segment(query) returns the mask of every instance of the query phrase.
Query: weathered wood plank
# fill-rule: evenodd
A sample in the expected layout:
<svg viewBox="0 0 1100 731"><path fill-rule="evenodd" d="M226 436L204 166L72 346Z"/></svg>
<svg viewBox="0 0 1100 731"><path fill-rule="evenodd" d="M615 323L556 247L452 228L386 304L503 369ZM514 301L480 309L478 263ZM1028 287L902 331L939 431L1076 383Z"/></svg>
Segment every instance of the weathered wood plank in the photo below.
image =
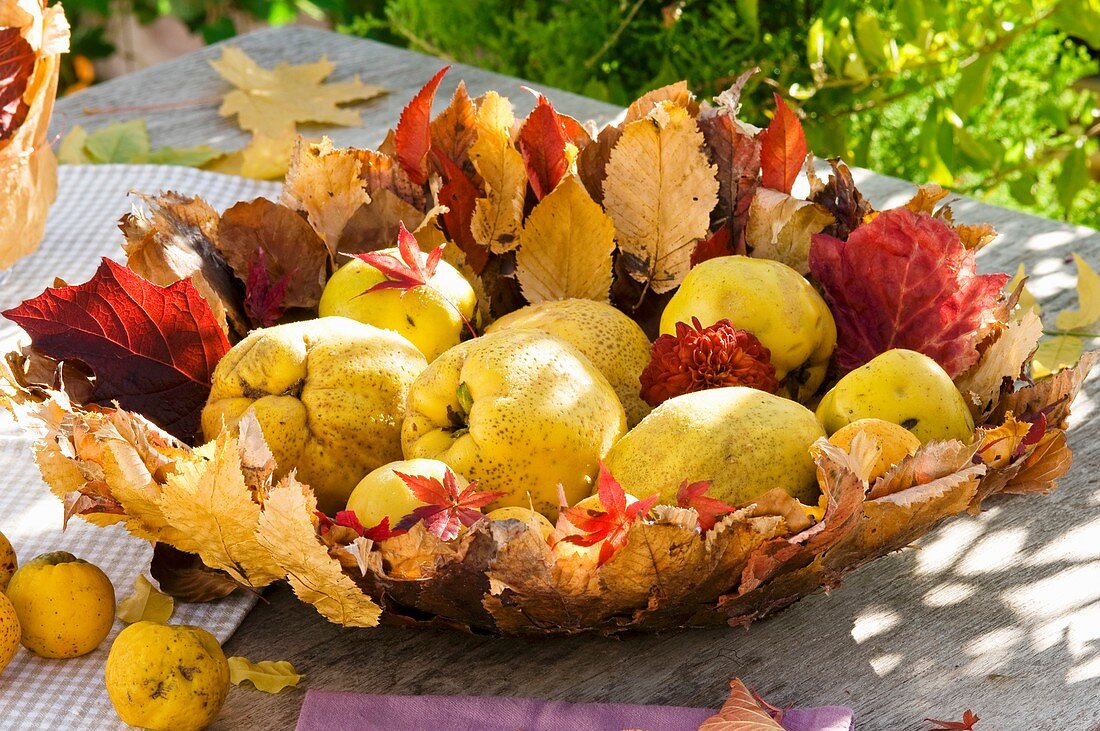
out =
<svg viewBox="0 0 1100 731"><path fill-rule="evenodd" d="M729 676L739 675L777 704L848 704L857 708L860 731L906 731L926 728L922 717L955 718L971 707L984 719L979 728L1013 731L1100 730L1100 602L1100 491L1094 481L1100 467L1100 425L1080 423L1095 410L1096 387L1092 385L1077 403L1078 427L1070 436L1077 458L1072 474L1052 496L1001 499L982 515L952 520L909 549L862 568L831 594L814 596L750 630L692 631L620 639L578 638L540 642L389 629L347 630L326 623L283 588L272 589L225 648L253 659L286 659L306 674L307 687L380 693L507 694L576 701L611 701L718 706ZM60 134L73 123L95 126L126 116L147 116L155 144L213 144L230 148L245 141L231 123L217 118L214 105L194 109L84 117L82 107L145 104L216 95L225 89L206 63L218 50L209 50L105 84L60 102L54 128ZM388 97L363 104L363 128L330 130L337 144L373 145L395 121L402 105L439 66L439 60L373 43L305 29L279 29L241 38L238 43L262 63L311 61L323 53L337 63L336 79L358 73L393 90ZM1100 262L1100 234L964 199L955 205L961 219L994 222L1005 235L982 255L983 268L1013 271L1021 258L1037 276L1031 288L1055 309L1071 303L1072 269L1064 261L1071 250ZM215 728L292 728L303 696L301 688L275 697L235 688ZM463 77L475 94L494 87L513 97L521 114L531 105L516 80L464 67L452 71L444 93ZM911 184L857 170L860 186L878 206L905 198ZM570 94L550 91L558 108L581 118L614 116L615 108Z"/></svg>

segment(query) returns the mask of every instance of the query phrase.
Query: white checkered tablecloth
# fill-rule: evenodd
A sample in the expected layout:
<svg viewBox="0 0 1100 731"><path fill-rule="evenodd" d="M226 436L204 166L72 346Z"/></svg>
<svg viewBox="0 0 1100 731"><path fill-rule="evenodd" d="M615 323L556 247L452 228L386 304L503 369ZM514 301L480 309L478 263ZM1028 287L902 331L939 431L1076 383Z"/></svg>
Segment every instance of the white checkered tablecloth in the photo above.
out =
<svg viewBox="0 0 1100 731"><path fill-rule="evenodd" d="M274 197L277 185L179 167L106 165L60 167L59 196L51 212L44 242L36 253L18 263L0 287L0 310L38 294L58 276L73 284L88 280L103 255L124 262L117 220L132 207L128 191L156 192L167 189L202 197L220 211L236 202L262 196ZM130 594L137 574L147 571L152 547L118 527L98 528L75 518L62 533L62 508L41 479L31 456L29 440L19 432L7 413L0 415L0 530L12 542L22 563L47 550L66 550L101 567L112 579L119 601ZM111 634L97 650L81 658L62 660L39 659L21 649L0 677L0 731L38 731L128 728L115 715L104 688L103 667L112 639L123 626L117 620ZM225 642L256 601L251 594L204 604L178 604L171 623L200 625ZM17 327L0 317L0 345L6 352L22 334Z"/></svg>

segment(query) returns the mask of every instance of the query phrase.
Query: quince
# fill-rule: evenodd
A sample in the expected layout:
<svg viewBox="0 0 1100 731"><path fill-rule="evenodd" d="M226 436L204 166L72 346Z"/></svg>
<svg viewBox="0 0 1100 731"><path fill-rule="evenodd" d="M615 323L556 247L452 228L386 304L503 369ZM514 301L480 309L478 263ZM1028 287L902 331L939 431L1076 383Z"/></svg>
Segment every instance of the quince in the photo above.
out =
<svg viewBox="0 0 1100 731"><path fill-rule="evenodd" d="M898 424L875 418L868 418L854 421L841 428L829 437L829 442L847 451L851 450L852 443L858 434L863 434L877 446L879 451L878 456L870 468L867 480L872 481L885 474L892 467L921 448L921 442L914 434Z"/></svg>
<svg viewBox="0 0 1100 731"><path fill-rule="evenodd" d="M11 578L18 566L17 556L11 544L4 535L0 532L0 592L5 590Z"/></svg>
<svg viewBox="0 0 1100 731"><path fill-rule="evenodd" d="M10 600L4 593L0 592L0 674L5 669L17 652L20 642L21 628L16 611Z"/></svg>
<svg viewBox="0 0 1100 731"><path fill-rule="evenodd" d="M410 385L427 364L422 354L407 340L392 332L341 317L329 317L255 330L232 348L216 366L209 399L201 415L205 437L212 438L224 427L235 427L243 413L252 408L276 461L278 478L295 469L299 478L314 489L320 510L331 513L343 507L356 484L371 470L401 457L400 426Z"/></svg>
<svg viewBox="0 0 1100 731"><path fill-rule="evenodd" d="M694 316L706 327L727 318L735 327L753 333L767 349L783 392L801 402L814 394L824 380L829 361L836 345L836 326L826 303L810 283L795 270L777 261L739 256L725 256L704 261L690 271L663 311L660 324L661 334L675 334L676 322L691 323Z"/></svg>
<svg viewBox="0 0 1100 731"><path fill-rule="evenodd" d="M440 461L432 459L412 459L392 462L377 468L364 477L354 489L347 503L347 509L354 511L361 524L368 528L378 525L384 518L388 518L391 529L417 508L425 505L396 473L434 478L442 482L448 469L447 465ZM458 489L463 489L469 484L461 475L455 474Z"/></svg>
<svg viewBox="0 0 1100 731"><path fill-rule="evenodd" d="M410 340L430 362L444 351L459 343L465 331L465 322L473 318L476 307L476 296L469 282L449 263L441 261L427 283L405 291L387 289L368 292L375 285L385 281L385 275L369 263L355 258L337 270L327 282L318 305L319 317L342 316L395 332ZM396 257L400 256L397 248L381 251Z"/></svg>
<svg viewBox="0 0 1100 731"><path fill-rule="evenodd" d="M570 504L591 492L599 461L626 429L626 414L610 383L580 351L561 338L530 330L501 330L457 345L432 362L411 387L401 437L406 458L437 458L470 480L478 480L483 491L501 491L506 494L490 505L490 509L506 506L529 506L549 517L557 516L559 484Z"/></svg>
<svg viewBox="0 0 1100 731"><path fill-rule="evenodd" d="M625 409L629 426L633 426L649 412L651 407L640 397L640 376L650 359L651 344L639 325L627 315L610 304L584 299L569 299L557 301L548 301L528 306L501 317L487 328L486 333L507 329L531 329L558 336L575 346L599 369L612 385Z"/></svg>
<svg viewBox="0 0 1100 731"><path fill-rule="evenodd" d="M918 352L902 349L893 349L880 354L864 365L848 373L822 398L817 410L817 416L830 434L859 419L872 418L885 420L905 427L923 443L931 441L957 439L968 443L974 434L974 423L964 398L954 385L950 377L936 361Z"/></svg>
<svg viewBox="0 0 1100 731"><path fill-rule="evenodd" d="M172 626L141 620L121 631L112 644L105 666L105 680L107 692L118 715L126 724L152 731L198 731L209 725L217 716L228 693L230 676L228 663L215 637L204 629L184 625Z"/></svg>
<svg viewBox="0 0 1100 731"><path fill-rule="evenodd" d="M18 616L23 646L37 655L48 658L71 658L90 653L106 638L114 622L115 610L115 594L111 582L101 569L66 552L57 551L38 556L16 571L7 587L7 594Z"/></svg>
<svg viewBox="0 0 1100 731"><path fill-rule="evenodd" d="M707 495L741 506L778 486L805 504L814 504L820 495L810 446L825 433L812 412L794 401L751 388L735 386L688 393L663 402L613 446L606 458L606 466L629 494L642 498L658 493L660 503L674 504L681 482L710 481Z"/></svg>

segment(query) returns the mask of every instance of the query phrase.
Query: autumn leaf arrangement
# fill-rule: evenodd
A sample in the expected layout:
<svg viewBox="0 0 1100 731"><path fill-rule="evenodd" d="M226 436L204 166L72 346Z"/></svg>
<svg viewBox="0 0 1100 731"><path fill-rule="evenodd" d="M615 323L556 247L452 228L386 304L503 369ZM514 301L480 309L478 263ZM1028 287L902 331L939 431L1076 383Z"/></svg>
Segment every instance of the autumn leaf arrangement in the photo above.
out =
<svg viewBox="0 0 1100 731"><path fill-rule="evenodd" d="M121 220L127 265L106 260L89 283L54 287L4 314L29 332L30 345L8 356L3 402L33 434L36 463L69 517L114 524L157 544L152 574L166 593L194 602L283 580L327 619L348 626L427 624L496 633L543 635L750 623L819 589L836 587L846 571L913 542L937 523L1001 493L1047 493L1071 464L1065 433L1070 403L1098 356L1093 352L1040 379L1030 369L1043 329L1035 309L1018 304L1024 289L1005 275L976 273L975 253L995 237L991 228L955 222L942 189L927 185L899 209L875 211L838 160L824 181L808 152L798 117L781 101L763 130L738 118L738 95L749 74L712 102L698 102L682 82L651 92L630 105L622 121L598 131L556 111L542 95L524 120L494 91L471 99L462 83L439 115L429 114L445 68L419 91L377 151L298 143L279 202L256 199L218 213L201 200L166 193L142 198L145 208ZM871 412L873 427L854 420L843 394L850 378L914 389L916 403L933 402L936 414ZM748 438L771 451L726 459L713 445ZM769 328L775 312L791 313L784 327Z"/></svg>

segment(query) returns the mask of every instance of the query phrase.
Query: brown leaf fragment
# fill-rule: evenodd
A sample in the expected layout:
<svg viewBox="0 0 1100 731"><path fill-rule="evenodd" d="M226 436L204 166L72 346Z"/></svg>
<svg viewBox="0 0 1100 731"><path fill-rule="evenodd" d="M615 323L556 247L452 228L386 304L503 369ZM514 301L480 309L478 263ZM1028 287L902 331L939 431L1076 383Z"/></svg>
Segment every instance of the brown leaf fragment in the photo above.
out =
<svg viewBox="0 0 1100 731"><path fill-rule="evenodd" d="M658 103L667 101L685 109L691 116L695 117L699 115L699 106L688 86L686 81L682 80L647 92L630 104L623 119L622 126L643 118L649 114Z"/></svg>
<svg viewBox="0 0 1100 731"><path fill-rule="evenodd" d="M1056 480L1068 473L1072 462L1072 453L1068 446L1065 431L1057 430L1046 434L1038 443L1030 454L1024 459L1022 468L1000 491L1013 494L1032 493L1048 493L1054 489Z"/></svg>
<svg viewBox="0 0 1100 731"><path fill-rule="evenodd" d="M341 235L349 220L359 208L370 200L361 178L362 164L354 152L344 149L334 149L331 140L326 137L319 143L308 144L299 137L285 181L280 203L293 210L304 212L308 221L329 248L330 256L335 256Z"/></svg>
<svg viewBox="0 0 1100 731"><path fill-rule="evenodd" d="M812 157L807 159L807 172L811 182L811 193L808 199L820 205L834 217L834 223L822 231L841 240L847 240L848 236L874 212L871 205L858 190L848 167L835 158L828 161L833 170L827 183L822 184L813 172Z"/></svg>
<svg viewBox="0 0 1100 731"><path fill-rule="evenodd" d="M431 156L446 155L457 167L462 167L468 162L470 149L477 137L476 111L473 103L468 95L464 81L460 81L447 108L430 122ZM437 167L435 172L442 174L443 170Z"/></svg>
<svg viewBox="0 0 1100 731"><path fill-rule="evenodd" d="M698 731L783 731L783 727L757 702L754 696L739 678L735 678L730 681L730 695L718 713L706 719L700 727Z"/></svg>
<svg viewBox="0 0 1100 731"><path fill-rule="evenodd" d="M211 601L228 596L242 587L226 573L207 567L197 555L181 551L165 543L158 542L154 544L153 556L150 566L150 574L157 582L161 591L181 601L190 603Z"/></svg>
<svg viewBox="0 0 1100 731"><path fill-rule="evenodd" d="M987 420L993 423L1000 423L1010 411L1023 417L1043 411L1051 428L1064 429L1068 418L1071 404L1091 370L1100 359L1100 350L1085 352L1074 367L1065 369L1017 390L1004 396L990 414Z"/></svg>
<svg viewBox="0 0 1100 731"><path fill-rule="evenodd" d="M603 203L604 195L604 183L607 175L606 169L612 150L621 136L622 130L619 126L608 125L601 130L593 141L582 149L577 160L577 173L592 198L598 203Z"/></svg>
<svg viewBox="0 0 1100 731"><path fill-rule="evenodd" d="M809 253L812 235L820 232L834 222L832 215L819 205L767 188L758 188L749 207L744 234L745 243L751 248L751 255L757 258L773 259L787 265L805 275L809 272Z"/></svg>
<svg viewBox="0 0 1100 731"><path fill-rule="evenodd" d="M977 444L965 445L961 442L953 440L941 442L933 442L924 446L915 453L904 459L872 483L868 492L868 499L878 499L907 490L915 486L928 483L937 479L962 472L966 472L968 476L980 476L985 470L972 471Z"/></svg>
<svg viewBox="0 0 1100 731"><path fill-rule="evenodd" d="M410 231L415 231L425 219L425 214L390 190L383 188L373 194L370 202L360 208L348 222L342 233L337 249L340 254L354 254L379 250L392 247L397 239L398 232L401 225Z"/></svg>
<svg viewBox="0 0 1100 731"><path fill-rule="evenodd" d="M1030 310L1022 313L1020 319L1010 321L978 345L980 356L979 361L965 373L955 380L956 386L965 397L976 423L981 424L1003 395L1011 390L1017 380L1021 378L1037 347L1042 334L1042 324L1037 314Z"/></svg>

